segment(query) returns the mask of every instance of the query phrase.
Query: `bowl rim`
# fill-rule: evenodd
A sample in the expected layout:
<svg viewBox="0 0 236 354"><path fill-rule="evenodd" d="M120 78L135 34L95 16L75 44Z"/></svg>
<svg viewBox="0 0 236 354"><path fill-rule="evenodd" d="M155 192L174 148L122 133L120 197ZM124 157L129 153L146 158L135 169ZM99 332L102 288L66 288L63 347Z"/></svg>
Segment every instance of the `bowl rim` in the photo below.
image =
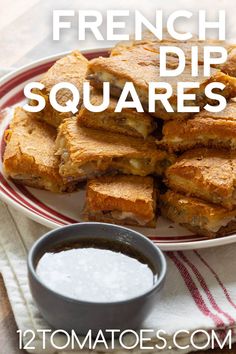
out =
<svg viewBox="0 0 236 354"><path fill-rule="evenodd" d="M34 279L38 283L48 292L64 301L76 304L85 305L97 306L98 305L103 306L107 306L123 304L139 300L141 300L154 292L163 285L166 277L167 269L167 264L166 259L161 249L145 236L139 232L123 226L114 224L98 222L82 222L68 225L51 230L42 236L33 244L28 253L27 259L28 279L30 274ZM140 238L155 250L159 259L160 270L156 281L150 289L144 292L139 295L123 300L117 301L103 302L89 301L72 298L68 296L61 294L47 286L40 278L37 273L33 261L35 257L35 253L37 249L43 241L48 239L57 233L63 231L64 229L77 228L84 227L86 224L89 228L89 224L90 225L101 227L112 227L133 233L135 236Z"/></svg>

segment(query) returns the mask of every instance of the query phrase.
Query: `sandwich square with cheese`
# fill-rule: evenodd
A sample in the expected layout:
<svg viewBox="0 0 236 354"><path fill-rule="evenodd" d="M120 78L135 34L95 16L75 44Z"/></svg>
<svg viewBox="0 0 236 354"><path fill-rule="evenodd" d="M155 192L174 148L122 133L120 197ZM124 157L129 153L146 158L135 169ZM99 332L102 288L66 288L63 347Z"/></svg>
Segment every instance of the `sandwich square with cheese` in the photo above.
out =
<svg viewBox="0 0 236 354"><path fill-rule="evenodd" d="M156 219L156 190L154 186L154 182L152 177L128 176L118 175L116 176L106 176L88 181L86 191L86 204L84 212L84 219L86 220L112 223L151 227L155 227Z"/></svg>
<svg viewBox="0 0 236 354"><path fill-rule="evenodd" d="M46 123L33 118L33 114L25 111L20 106L15 109L13 120L11 121L9 129L5 133L6 146L3 159L3 165L5 173L11 178L18 183L32 187L49 190L49 191L56 192L72 191L75 186L70 183L64 183L59 173L59 160L58 156L55 156L55 149L56 129Z"/></svg>
<svg viewBox="0 0 236 354"><path fill-rule="evenodd" d="M101 57L91 60L89 64L88 75L91 85L97 88L102 88L103 82L109 82L111 86L111 92L113 96L118 97L124 87L126 82L132 82L135 88L144 109L149 112L149 83L161 81L170 85L172 89L172 94L168 101L172 108L173 112L168 112L160 100L156 100L154 112L150 112L153 116L161 118L164 120L177 119L185 119L190 117L194 114L191 112L179 112L177 102L178 94L178 82L199 82L199 88L190 88L185 90L185 94L194 94L195 99L187 101L189 106L198 106L201 110L206 104L215 105L219 102L206 96L205 89L208 84L215 82L219 82L225 85L224 90L213 90L228 99L236 95L236 78L227 75L219 70L211 68L211 76L207 77L203 76L203 66L199 66L199 74L197 78L192 76L192 69L190 63L186 63L184 72L180 76L160 77L160 54L142 46L138 46L114 56L107 58ZM170 70L178 67L179 63L178 59L168 55L167 66ZM163 94L167 91L163 88L158 88L155 93Z"/></svg>
<svg viewBox="0 0 236 354"><path fill-rule="evenodd" d="M162 139L157 142L158 147L173 151L179 152L194 148L195 147L205 147L222 148L236 150L236 102L233 98L227 105L225 109L221 112L213 113L203 110L191 119L179 122L177 121L169 121L164 123L162 131Z"/></svg>
<svg viewBox="0 0 236 354"><path fill-rule="evenodd" d="M219 204L228 209L232 209L236 207L236 153L230 152L226 150L209 149L203 148L198 148L186 152L180 156L174 164L167 169L166 174L166 184L173 190L189 196L194 196L215 204Z"/></svg>
<svg viewBox="0 0 236 354"><path fill-rule="evenodd" d="M154 139L142 139L89 128L83 127L78 124L76 116L74 118L65 120L63 124L60 126L56 144L57 152L61 159L59 171L65 181L81 181L101 175L106 174L111 174L120 173L144 176L151 174L162 175L167 167L171 165L175 160L175 156L157 148Z"/></svg>
<svg viewBox="0 0 236 354"><path fill-rule="evenodd" d="M80 110L78 114L78 122L79 124L89 128L99 129L116 133L119 133L131 136L145 138L155 130L157 126L155 119L150 115L146 113L142 112L137 112L135 109L125 108L120 112L114 112L118 101L111 96L109 105L107 109L101 112L93 112L89 110L83 105ZM96 90L91 90L90 97L90 101L92 105L96 106L101 105L103 101L103 97L101 92Z"/></svg>
<svg viewBox="0 0 236 354"><path fill-rule="evenodd" d="M162 216L186 228L195 234L211 238L229 235L236 231L236 209L230 210L218 205L207 202L195 197L191 197L169 190L160 197L160 207Z"/></svg>
<svg viewBox="0 0 236 354"><path fill-rule="evenodd" d="M44 98L46 103L45 107L42 111L37 114L37 118L41 119L45 121L52 126L57 127L61 124L64 119L73 116L72 112L60 112L53 108L49 100L49 96L50 92L54 85L64 82L72 83L78 90L80 94L80 98L79 107L81 106L83 97L83 83L85 80L86 75L88 66L88 60L77 50L64 57L55 62L51 68L44 74L40 82L44 85L44 89L40 90L38 89L34 89L34 93L36 93ZM58 91L56 98L59 105L65 106L67 101L73 98L70 90L64 88ZM31 100L30 104L33 105L37 104L37 101Z"/></svg>

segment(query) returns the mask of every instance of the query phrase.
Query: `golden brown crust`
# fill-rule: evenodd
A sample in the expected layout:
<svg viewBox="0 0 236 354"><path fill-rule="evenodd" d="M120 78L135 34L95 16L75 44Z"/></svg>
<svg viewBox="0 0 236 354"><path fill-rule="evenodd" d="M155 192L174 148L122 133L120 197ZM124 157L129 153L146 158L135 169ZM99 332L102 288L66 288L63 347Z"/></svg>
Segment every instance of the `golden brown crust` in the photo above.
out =
<svg viewBox="0 0 236 354"><path fill-rule="evenodd" d="M159 152L162 156L163 152L156 149L154 141L151 139L144 142L142 139L133 138L107 132L105 135L102 131L79 126L76 119L72 118L65 121L60 127L60 133L63 134L67 142L67 147L69 151L78 162L83 162L92 158L98 158L106 156L109 158L112 157L118 157L122 156L133 157L149 157L156 156Z"/></svg>
<svg viewBox="0 0 236 354"><path fill-rule="evenodd" d="M113 75L113 83L115 86L115 81L120 79L121 80L130 81L134 83L137 88L141 88L146 94L148 91L148 82L154 82L160 75L159 69L160 57L158 53L147 50L146 48L141 46L113 57L106 58L102 57L96 58L90 61L89 66L88 73L105 73ZM191 74L191 69L187 64L187 70L183 74L178 77L178 82L185 78L186 81L194 81L190 74ZM174 57L170 57L167 63L167 67L172 68L178 67L178 60ZM177 78L171 77L164 77L162 81L168 82L173 84L177 82ZM176 94L176 86L173 85L174 94ZM160 89L160 93L164 93L165 89ZM201 81L201 75L198 80ZM205 77L202 81L206 81ZM214 69L213 72L217 72Z"/></svg>
<svg viewBox="0 0 236 354"><path fill-rule="evenodd" d="M35 89L34 92L44 97L46 105L39 118L43 120L49 124L55 127L59 126L65 118L73 116L71 112L66 113L62 113L55 110L51 105L49 101L49 94L53 86L58 83L64 82L68 82L74 84L80 92L80 103L81 105L83 94L83 83L85 80L88 64L88 60L78 51L73 51L72 53L60 59L46 72L40 82L46 87L42 90ZM70 91L66 89L63 89L58 92L57 96L57 100L60 105L64 105L68 100L72 98L72 95ZM34 104L34 101L31 102Z"/></svg>
<svg viewBox="0 0 236 354"><path fill-rule="evenodd" d="M231 76L236 77L236 46L234 45L229 45L227 49L228 49L228 57L226 62L218 66L222 71Z"/></svg>
<svg viewBox="0 0 236 354"><path fill-rule="evenodd" d="M134 212L136 214L146 216L153 212L153 193L154 189L153 178L149 177L131 176L117 176L113 177L107 176L98 179L90 180L87 185L87 201L92 210L117 210Z"/></svg>
<svg viewBox="0 0 236 354"><path fill-rule="evenodd" d="M67 186L64 185L61 177L58 171L59 161L58 157L54 155L55 149L56 130L45 122L41 122L33 118L32 119L32 114L25 111L21 107L17 107L14 113L14 117L6 134L7 142L3 160L4 168L5 172L12 178L20 183L39 188L47 189L57 193L67 189Z"/></svg>
<svg viewBox="0 0 236 354"><path fill-rule="evenodd" d="M199 41L199 40L195 38L194 40L194 38L188 41L180 41L174 40L176 41L172 42L169 40L165 40L160 43L157 43L149 44L145 47L151 50L158 52L156 53L160 52L160 46L175 46L181 49L184 53L186 62L192 63L192 48L193 46L197 46L198 50L198 64L203 66L204 62L204 50L205 46L218 46L227 47L227 46L226 42L217 40L211 40L211 39L203 41ZM166 55L176 57L178 56L173 52L170 52ZM212 57L217 57L217 53L212 53ZM218 69L217 65L212 64L214 65L211 66Z"/></svg>
<svg viewBox="0 0 236 354"><path fill-rule="evenodd" d="M172 189L190 196L195 196L207 201L221 205L232 210L236 203L235 186L235 169L236 155L227 151L211 149L200 148L185 152L173 165L169 167L166 172L166 184Z"/></svg>
<svg viewBox="0 0 236 354"><path fill-rule="evenodd" d="M197 235L201 235L210 238L214 238L218 237L229 236L235 233L236 231L236 221L230 221L228 225L221 227L217 232L217 233L212 232L206 229L202 228L198 226L193 226L189 224L186 224L182 223L181 226L185 227L190 231Z"/></svg>
<svg viewBox="0 0 236 354"><path fill-rule="evenodd" d="M193 38L187 41L178 41L170 36L167 30L164 30L163 36L163 40L159 40L149 31L144 31L143 35L141 40L135 40L132 37L130 41L120 42L111 50L111 56L120 55L126 51L131 50L136 47L143 47L151 51L158 53L160 52L160 46L175 46L182 49L184 53L186 61L192 62L191 61L192 54L191 51L192 46L198 46L198 62L201 66L204 62L204 54L203 50L205 46L220 46L225 48L228 52L228 56L226 62L222 64L212 64L212 67L219 69L228 75L235 77L236 75L236 46L225 41L215 40L210 39L203 41L198 40L197 36L193 36ZM176 57L175 53L170 52L167 56L172 56ZM217 54L214 55L217 57Z"/></svg>
<svg viewBox="0 0 236 354"><path fill-rule="evenodd" d="M235 150L236 148L236 102L232 99L227 105L225 110L215 113L208 112L204 110L197 114L191 119L182 122L172 121L164 123L163 130L163 137L161 141L157 141L157 146L173 151L184 151L191 148L200 146L204 147L227 148Z"/></svg>
<svg viewBox="0 0 236 354"><path fill-rule="evenodd" d="M116 133L119 133L136 137L141 137L146 138L150 133L154 131L157 126L153 118L149 114L145 113L140 113L133 109L128 108L124 109L119 113L115 111L117 100L111 97L109 106L105 111L99 112L92 112L82 106L78 114L78 120L79 124L89 128L99 129ZM103 100L102 92L101 94L100 91L92 90L91 95L90 101L92 105L96 106L102 104Z"/></svg>
<svg viewBox="0 0 236 354"><path fill-rule="evenodd" d="M197 45L198 51L198 64L203 65L204 63L204 46L220 46L228 48L228 44L224 41L212 40L201 41L194 39L187 41L179 41L172 38L165 38L160 41L155 39L151 40L150 39L146 39L139 41L132 41L122 45L122 44L110 53L113 55L118 55L124 53L125 51L134 49L136 47L140 48L141 47L149 51L156 53L160 53L160 47L172 46L180 48L184 53L186 62L191 63L192 59L192 47ZM179 58L178 57L175 52L169 52L167 54L168 58L169 57ZM219 68L219 65L212 64L212 67ZM213 56L217 57L217 53L212 53L212 57Z"/></svg>
<svg viewBox="0 0 236 354"><path fill-rule="evenodd" d="M102 222L107 223L115 224L120 225L124 225L144 227L155 228L156 226L156 219L154 218L153 220L142 225L140 224L136 221L134 219L128 218L121 220L116 219L109 214L104 214L103 212L97 211L93 213L89 212L90 211L85 210L83 214L83 220L86 221Z"/></svg>
<svg viewBox="0 0 236 354"><path fill-rule="evenodd" d="M163 216L185 227L191 231L204 236L211 238L220 236L224 236L236 231L236 209L229 211L223 207L205 202L197 198L189 197L180 194L170 190L161 196L161 212Z"/></svg>
<svg viewBox="0 0 236 354"><path fill-rule="evenodd" d="M125 81L133 82L140 99L145 109L147 109L148 101L148 94L149 82L155 82L160 75L159 68L159 54L141 46L132 49L121 54L107 58L97 58L92 60L89 65L88 77L91 81L91 84L97 87L101 87L101 82L105 81L109 81L113 87L117 89L112 91L114 95L119 95L119 90L124 87ZM200 66L199 70L198 81L201 86L197 89L192 89L186 90L186 93L192 93L196 94L196 100L188 103L202 108L207 102L212 105L218 103L206 97L204 92L206 85L212 82L220 82L225 85L225 89L218 92L228 98L236 96L236 79L225 74L216 69L212 69L212 76L207 78L203 76L203 67ZM186 112L177 112L177 83L181 81L186 81L191 82L196 81L196 77L192 77L191 66L187 62L184 72L177 77L162 77L161 80L170 84L173 90L173 94L169 101L174 110L173 114L166 111L161 102L157 100L155 111L152 115L159 117L165 120L187 118L193 114ZM168 66L174 68L178 67L178 59L174 57L168 57ZM159 89L156 93L164 93L165 89Z"/></svg>
<svg viewBox="0 0 236 354"><path fill-rule="evenodd" d="M207 110L203 110L194 116L196 117L194 118L211 118L217 120L219 119L232 121L236 121L236 103L235 99L233 99L229 101L226 106L225 109L219 112L214 112L216 113L205 111Z"/></svg>
<svg viewBox="0 0 236 354"><path fill-rule="evenodd" d="M112 49L110 53L110 57L111 56L119 55L126 51L134 48L135 47L152 45L155 44L160 46L163 42L167 42L171 44L168 45L175 45L172 43L176 43L176 40L171 37L168 32L166 28L163 31L163 40L159 40L153 33L148 30L143 31L141 40L135 40L133 35L130 39L129 41L122 41L116 44Z"/></svg>
<svg viewBox="0 0 236 354"><path fill-rule="evenodd" d="M111 170L117 170L129 174L147 175L153 173L162 174L166 167L174 161L175 157L161 150L157 150L153 139L149 139L145 140L109 132L104 133L100 131L79 126L75 117L67 120L60 126L57 141L57 154L62 156L60 168L60 172L63 177L84 178L88 178L89 174L84 169L85 164L90 162L93 172L92 178L101 173L106 173ZM132 171L128 160L133 159L133 166L137 162L135 159L142 162L142 166L132 167Z"/></svg>
<svg viewBox="0 0 236 354"><path fill-rule="evenodd" d="M86 212L88 217L108 218L112 219L112 215L108 213L100 213L103 212L117 212L133 213L137 218L145 220L145 224L150 223L155 218L156 200L154 184L152 177L126 176L118 175L120 176L111 177L107 176L92 180L87 183L86 196Z"/></svg>

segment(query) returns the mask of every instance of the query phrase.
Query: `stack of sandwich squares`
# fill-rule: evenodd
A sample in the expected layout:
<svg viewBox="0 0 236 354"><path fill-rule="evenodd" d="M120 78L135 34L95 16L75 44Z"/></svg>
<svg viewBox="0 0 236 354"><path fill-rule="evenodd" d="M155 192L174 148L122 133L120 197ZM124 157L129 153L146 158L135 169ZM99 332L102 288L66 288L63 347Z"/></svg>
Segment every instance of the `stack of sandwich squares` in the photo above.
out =
<svg viewBox="0 0 236 354"><path fill-rule="evenodd" d="M158 213L200 235L211 237L224 235L236 230L236 197L234 177L236 170L236 103L233 99L236 95L236 54L234 46L223 43L228 52L228 58L224 65L212 67L211 76L206 78L202 75L203 58L201 49L198 60L200 68L199 73L200 88L190 92L196 94L196 101L190 103L202 107L207 103L212 105L216 103L205 96L204 91L206 85L216 80L225 84L225 89L220 93L229 101L226 109L219 113L210 113L202 110L197 114L177 112L177 81L193 81L190 62L192 45L197 45L200 49L207 43L198 41L195 37L191 41L176 42L167 34L162 41L157 40L150 32L145 32L142 41L121 42L112 49L109 57L101 57L88 61L79 51L75 51L56 62L41 79L45 87L43 91L34 90L46 99L46 106L41 113L28 113L19 107L15 109L14 116L5 137L6 147L3 161L6 174L18 183L55 192L71 192L83 187L82 182L86 182L86 199L83 215L84 220L89 220L150 227L155 227ZM169 114L158 100L153 114L148 113L148 82L158 81L159 73L159 54L161 45L175 45L181 47L186 54L187 62L184 73L178 77L160 78L172 85L173 95L169 100L174 112ZM73 83L78 89L82 98L82 85L88 79L91 85L90 97L91 105L100 105L103 99L102 92L103 82L111 82L111 100L108 108L102 112L91 112L81 102L76 115L60 113L53 109L49 102L49 93L52 86L59 82L65 81ZM146 111L142 113L127 107L120 114L114 111L121 91L126 81L133 82L143 106ZM60 90L57 99L62 106L71 96L67 90ZM171 53L168 57L168 65L175 68L179 60ZM159 190L160 183L165 184L168 189L163 195ZM208 41L207 45L223 45L218 41Z"/></svg>

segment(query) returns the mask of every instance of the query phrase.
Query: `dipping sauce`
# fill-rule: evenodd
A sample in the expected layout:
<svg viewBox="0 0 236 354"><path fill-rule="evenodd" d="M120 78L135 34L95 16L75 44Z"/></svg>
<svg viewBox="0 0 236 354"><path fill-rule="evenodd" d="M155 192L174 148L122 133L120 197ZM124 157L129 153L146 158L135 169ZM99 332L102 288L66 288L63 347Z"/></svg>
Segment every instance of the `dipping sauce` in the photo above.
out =
<svg viewBox="0 0 236 354"><path fill-rule="evenodd" d="M85 242L74 243L62 245L56 249L52 249L45 252L38 262L36 270L40 279L46 286L62 295L78 300L93 302L113 302L125 300L141 295L152 288L158 276L152 271L151 266L144 257L128 246L122 250L121 243L117 242L98 241L87 241Z"/></svg>

